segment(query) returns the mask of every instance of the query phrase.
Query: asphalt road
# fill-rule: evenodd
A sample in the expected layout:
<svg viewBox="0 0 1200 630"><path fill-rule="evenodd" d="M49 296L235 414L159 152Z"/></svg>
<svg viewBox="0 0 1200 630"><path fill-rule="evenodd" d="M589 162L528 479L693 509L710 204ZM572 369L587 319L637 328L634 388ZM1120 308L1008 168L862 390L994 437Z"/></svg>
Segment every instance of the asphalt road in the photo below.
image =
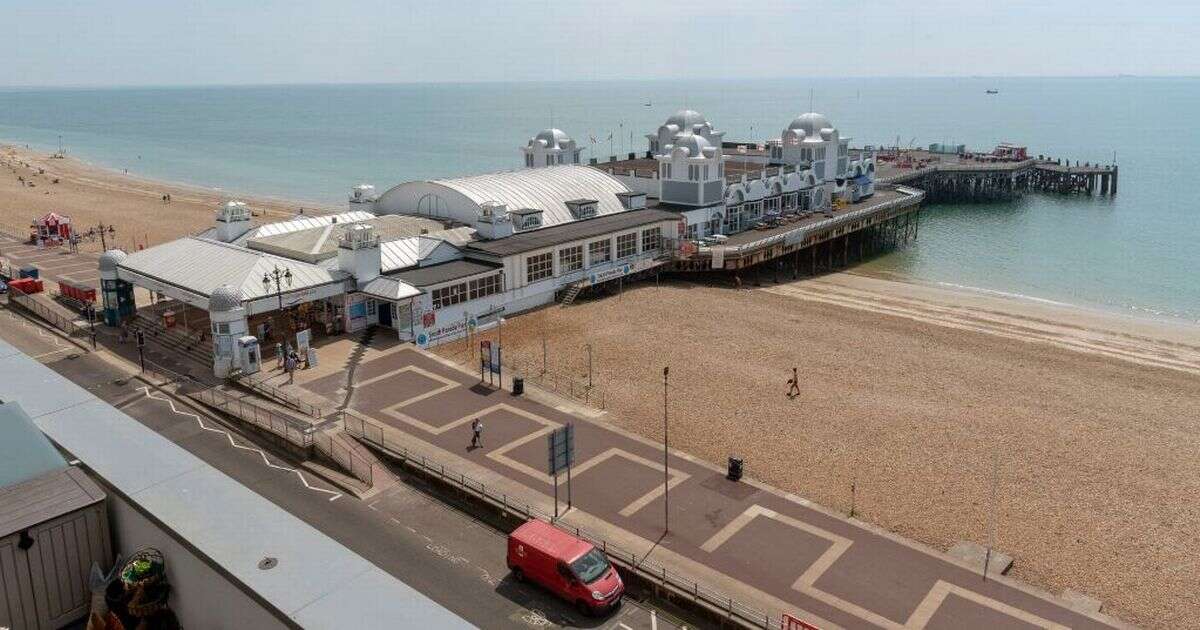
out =
<svg viewBox="0 0 1200 630"><path fill-rule="evenodd" d="M643 603L628 600L616 614L605 618L585 618L546 592L528 584L514 583L506 569L504 535L446 504L422 489L419 480L408 479L364 503L257 445L196 408L131 378L126 372L44 330L5 308L0 314L0 337L179 445L277 505L285 509L475 625L484 628L537 628L570 627L634 630L682 627Z"/></svg>

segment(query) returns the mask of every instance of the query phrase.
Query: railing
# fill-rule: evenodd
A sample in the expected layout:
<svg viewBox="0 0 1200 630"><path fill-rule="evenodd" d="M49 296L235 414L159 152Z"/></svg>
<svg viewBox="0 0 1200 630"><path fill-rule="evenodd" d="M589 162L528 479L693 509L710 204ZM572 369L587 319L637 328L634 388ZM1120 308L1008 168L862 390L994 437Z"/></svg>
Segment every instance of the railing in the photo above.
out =
<svg viewBox="0 0 1200 630"><path fill-rule="evenodd" d="M700 603L722 612L726 617L747 627L771 629L781 628L781 620L744 604L645 557L639 557L637 552L608 542L603 536L580 527L566 525L558 521L551 515L514 496L503 493L424 455L410 452L406 446L389 441L383 427L355 416L346 416L344 426L347 433L370 443L407 464L421 469L426 474L504 510L531 519L535 518L551 523L565 531L590 542L607 554L609 558L652 583L668 586Z"/></svg>
<svg viewBox="0 0 1200 630"><path fill-rule="evenodd" d="M196 391L183 391L178 393L213 408L218 409L230 415L285 439L290 443L306 449L314 444L312 428L307 424L247 402L242 398L234 396L212 386L202 383L190 375L185 375L150 361L145 361L146 372L160 376L169 382L194 383L204 386Z"/></svg>
<svg viewBox="0 0 1200 630"><path fill-rule="evenodd" d="M545 390L552 391L557 394L566 395L587 405L606 410L606 397L604 391L597 387L580 382L576 378L568 376L543 368L539 361L527 360L516 356L507 358L504 362L504 369L510 373L524 378L527 383L534 384Z"/></svg>
<svg viewBox="0 0 1200 630"><path fill-rule="evenodd" d="M353 448L338 444L332 435L322 432L316 432L312 434L314 448L326 456L350 473L356 478L370 485L374 485L375 469L374 463L356 453Z"/></svg>
<svg viewBox="0 0 1200 630"><path fill-rule="evenodd" d="M92 333L90 328L75 324L73 320L67 318L41 303L37 299L15 287L9 284L9 302L18 306L45 321L55 328L59 329L70 337L78 337L84 339L92 339Z"/></svg>
<svg viewBox="0 0 1200 630"><path fill-rule="evenodd" d="M271 398L276 399L288 406L314 418L319 418L323 417L322 409L307 402L267 382L268 376L262 374L258 375L247 375L238 377L238 382Z"/></svg>

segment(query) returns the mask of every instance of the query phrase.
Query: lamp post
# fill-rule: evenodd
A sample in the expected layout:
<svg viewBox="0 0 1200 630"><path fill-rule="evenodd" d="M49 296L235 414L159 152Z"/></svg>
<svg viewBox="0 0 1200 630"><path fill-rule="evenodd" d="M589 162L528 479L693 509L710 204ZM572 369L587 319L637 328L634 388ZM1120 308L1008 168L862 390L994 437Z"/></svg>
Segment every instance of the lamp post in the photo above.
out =
<svg viewBox="0 0 1200 630"><path fill-rule="evenodd" d="M592 379L593 372L592 349L592 345L589 343L584 346L587 352L588 366L588 385L589 391L593 386L593 377Z"/></svg>
<svg viewBox="0 0 1200 630"><path fill-rule="evenodd" d="M263 285L266 292L270 293L273 283L278 299L279 311L282 315L283 307L282 296L284 284L290 288L292 284L292 275L290 269L280 269L276 264L271 271L264 273L262 280Z"/></svg>
<svg viewBox="0 0 1200 630"><path fill-rule="evenodd" d="M498 320L497 358L497 372L499 377L500 387L503 390L503 349L502 338L503 324L505 320L502 316Z"/></svg>
<svg viewBox="0 0 1200 630"><path fill-rule="evenodd" d="M669 477L668 454L668 386L669 366L663 368L663 419L664 433L663 444L664 480L664 535L669 532Z"/></svg>

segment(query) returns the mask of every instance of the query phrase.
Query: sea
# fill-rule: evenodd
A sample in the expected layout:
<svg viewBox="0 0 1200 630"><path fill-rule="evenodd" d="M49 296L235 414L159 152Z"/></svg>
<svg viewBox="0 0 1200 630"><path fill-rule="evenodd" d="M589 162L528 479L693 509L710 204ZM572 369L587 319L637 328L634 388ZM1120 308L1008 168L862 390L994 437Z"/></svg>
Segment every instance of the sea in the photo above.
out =
<svg viewBox="0 0 1200 630"><path fill-rule="evenodd" d="M353 184L372 183L381 191L399 182L517 169L523 164L519 148L542 128L560 127L585 147L585 158L645 151L646 139L671 113L684 107L702 112L728 140L760 141L777 137L795 115L812 110L826 114L853 145L924 146L937 142L988 150L1001 141L1027 145L1031 152L1086 162L1120 164L1120 189L1115 197L1030 194L1008 203L934 205L924 210L918 242L860 266L863 271L892 277L1136 315L1200 323L1200 185L1194 172L1200 152L1200 78L1107 78L885 78L434 84L308 85L75 89L0 89L0 140L68 154L92 163L146 177L219 188L230 192L341 206Z"/></svg>

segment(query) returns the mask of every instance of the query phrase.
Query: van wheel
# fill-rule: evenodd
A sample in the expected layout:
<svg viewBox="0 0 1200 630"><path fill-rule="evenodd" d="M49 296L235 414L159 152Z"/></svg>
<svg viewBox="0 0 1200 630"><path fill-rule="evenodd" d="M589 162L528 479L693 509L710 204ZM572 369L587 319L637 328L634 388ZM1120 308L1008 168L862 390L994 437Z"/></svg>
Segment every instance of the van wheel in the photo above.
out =
<svg viewBox="0 0 1200 630"><path fill-rule="evenodd" d="M519 582L524 582L525 577L521 568L517 567L513 567L511 570L511 574L514 581Z"/></svg>
<svg viewBox="0 0 1200 630"><path fill-rule="evenodd" d="M582 600L577 600L575 606L577 611L582 615L586 617L590 617L593 616L593 612L591 608Z"/></svg>

